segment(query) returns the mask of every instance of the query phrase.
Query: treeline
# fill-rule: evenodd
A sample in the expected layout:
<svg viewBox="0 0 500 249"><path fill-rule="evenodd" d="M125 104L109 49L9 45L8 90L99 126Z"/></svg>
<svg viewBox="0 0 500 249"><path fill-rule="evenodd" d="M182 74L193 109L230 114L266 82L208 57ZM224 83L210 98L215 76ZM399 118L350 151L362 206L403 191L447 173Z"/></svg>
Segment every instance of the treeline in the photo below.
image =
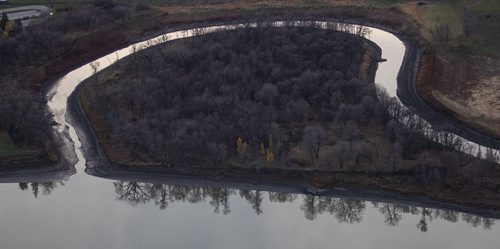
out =
<svg viewBox="0 0 500 249"><path fill-rule="evenodd" d="M314 220L320 215L333 215L339 223L361 223L365 211L370 203L375 208L384 216L384 222L389 226L397 226L402 220L404 215L419 215L420 217L417 227L420 231L427 232L429 225L433 220L442 220L454 223L461 221L476 227L482 227L489 230L495 225L495 219L484 217L477 215L448 210L418 207L401 204L356 200L327 196L304 195L291 193L253 190L241 190L216 187L198 187L152 183L146 183L123 181L114 181L113 185L118 201L122 201L132 206L145 205L152 203L161 210L165 210L171 205L177 203L199 203L206 202L212 207L214 213L227 215L231 213L231 199L238 198L245 199L257 215L264 213L263 204L267 200L272 203L293 203L302 200L300 208L304 213L304 217L309 220ZM30 192L36 198L50 195L55 188L65 186L65 181L59 182L27 182L17 184L20 190Z"/></svg>
<svg viewBox="0 0 500 249"><path fill-rule="evenodd" d="M27 182L23 182L18 184L19 189L23 191L28 191L32 193L35 198L37 198L41 195L46 196L50 195L54 189L65 184L65 180L60 182L33 182L31 183Z"/></svg>
<svg viewBox="0 0 500 249"><path fill-rule="evenodd" d="M0 35L0 71L3 77L7 75L16 78L21 78L25 72L27 66L35 66L39 63L43 63L57 58L69 50L75 41L72 37L68 37L69 34L79 35L75 32L90 32L108 23L123 21L134 13L137 5L111 1L95 1L91 4L75 7L67 11L58 12L49 18L42 18L33 25L27 27L19 33L8 36L6 35Z"/></svg>
<svg viewBox="0 0 500 249"><path fill-rule="evenodd" d="M241 190L211 187L195 187L163 184L116 181L114 185L118 200L125 202L133 206L151 203L163 210L176 203L196 203L207 202L214 209L214 213L229 214L231 210L230 202L232 198L239 198L246 200L257 215L261 214L266 210L262 208L266 198L272 203L291 203L300 201L298 197L302 197L302 204L300 208L304 213L306 219L313 220L323 213L334 216L339 223L361 223L365 212L369 203L383 215L385 223L389 226L397 226L402 220L404 215L421 216L416 226L419 231L426 232L429 228L430 222L434 220L443 220L454 223L461 221L468 223L475 227L482 227L489 230L495 223L494 219L479 216L455 211L412 206L401 204L345 199L336 197L326 196L303 195L278 192L270 192L255 190Z"/></svg>
<svg viewBox="0 0 500 249"><path fill-rule="evenodd" d="M359 68L365 51L363 40L346 33L304 28L258 28L218 32L186 40L142 53L134 53L128 61L118 64L116 69L120 71L119 80L100 85L97 90L87 95L92 110L99 110L105 121L114 145L120 147L140 160L161 162L166 165L182 165L203 164L212 166L223 163L228 157L255 158L257 154L266 153L269 160L284 158L293 145L301 144L303 131L293 134L294 126L317 122L354 126L369 124L376 104L375 86L359 79ZM311 138L324 129L314 125L309 129ZM357 134L345 134L347 138Z"/></svg>
<svg viewBox="0 0 500 249"><path fill-rule="evenodd" d="M341 32L301 27L276 28L265 24L260 27L221 31L197 36L145 51L136 52L104 73L106 77L95 77L83 90L82 99L92 120L100 120L94 125L110 156L122 163L159 163L166 166L222 167L227 166L250 167L312 167L337 171L377 172L398 172L420 182L469 181L483 177L493 179L500 176L495 163L499 157L492 149L482 153L489 160L479 160L458 151L473 150L458 137L444 130L436 129L401 105L397 98L392 98L374 84L360 79L361 73L370 76L370 72L360 72L360 63L366 63L366 45L361 38Z"/></svg>
<svg viewBox="0 0 500 249"><path fill-rule="evenodd" d="M118 3L118 1L100 1L89 1L90 4L79 6L69 10L57 12L54 16L39 19L36 23L23 29L19 29L15 32L0 32L0 130L7 131L17 145L35 147L46 149L51 140L50 115L47 111L45 103L45 96L33 89L28 80L30 75L35 75L42 65L58 58L71 49L71 47L78 38L78 34L90 32L110 22L120 22L127 18L138 8L145 8L144 4L126 3Z"/></svg>
<svg viewBox="0 0 500 249"><path fill-rule="evenodd" d="M444 180L472 181L477 178L486 177L490 180L499 177L498 164L500 157L497 150L490 148L478 148L469 144L464 140L456 135L447 131L447 126L439 127L433 127L425 120L402 105L400 101L394 97L389 97L384 90L379 88L377 91L377 100L386 111L380 113L382 115L379 119L385 130L387 136L393 144L393 148L402 159L414 160L415 164L410 170L416 180L426 182L441 182ZM394 168L396 163L393 156L388 162L393 164Z"/></svg>

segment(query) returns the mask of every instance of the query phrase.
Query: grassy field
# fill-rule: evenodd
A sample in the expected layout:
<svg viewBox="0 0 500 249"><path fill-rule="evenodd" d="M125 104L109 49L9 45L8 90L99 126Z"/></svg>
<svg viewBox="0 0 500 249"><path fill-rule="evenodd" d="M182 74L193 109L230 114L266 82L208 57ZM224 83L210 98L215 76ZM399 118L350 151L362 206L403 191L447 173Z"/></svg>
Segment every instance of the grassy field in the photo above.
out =
<svg viewBox="0 0 500 249"><path fill-rule="evenodd" d="M430 1L430 3L419 7L411 6L413 9L412 13L420 23L422 27L421 33L427 40L439 42L432 34L439 25L448 25L450 33L449 41L447 41L451 47L455 47L464 46L480 54L496 56L500 55L500 35L498 31L500 28L500 1L496 0L449 0L445 1ZM470 34L465 33L466 24L470 26ZM403 4L409 9L410 4L415 5L415 2Z"/></svg>
<svg viewBox="0 0 500 249"><path fill-rule="evenodd" d="M471 36L466 42L469 46L476 48L479 52L500 56L500 1L496 0L482 0L477 4L470 8L477 14L477 26L479 35L475 36Z"/></svg>
<svg viewBox="0 0 500 249"><path fill-rule="evenodd" d="M500 0L427 0L423 6L416 6L419 1L401 0L369 0L365 1L343 0L291 0L287 1L273 0L238 1L228 0L144 0L144 2L159 6L186 9L196 10L197 5L202 11L232 8L238 9L245 8L254 8L299 7L313 7L347 5L358 6L362 5L377 8L403 8L410 9L417 18L417 22L421 25L421 33L427 40L439 42L433 34L438 26L445 25L449 26L449 41L447 41L451 47L457 47L464 46L480 54L496 56L500 55L500 12ZM17 6L35 4L51 5L57 10L63 10L71 6L91 3L95 0L10 0L10 7ZM472 23L472 33L468 35L464 34L464 23ZM471 18L464 18L464 12L470 13ZM0 6L1 9L9 6Z"/></svg>
<svg viewBox="0 0 500 249"><path fill-rule="evenodd" d="M0 157L12 156L33 155L37 153L35 150L23 149L17 148L11 140L9 136L6 132L2 131L0 131Z"/></svg>

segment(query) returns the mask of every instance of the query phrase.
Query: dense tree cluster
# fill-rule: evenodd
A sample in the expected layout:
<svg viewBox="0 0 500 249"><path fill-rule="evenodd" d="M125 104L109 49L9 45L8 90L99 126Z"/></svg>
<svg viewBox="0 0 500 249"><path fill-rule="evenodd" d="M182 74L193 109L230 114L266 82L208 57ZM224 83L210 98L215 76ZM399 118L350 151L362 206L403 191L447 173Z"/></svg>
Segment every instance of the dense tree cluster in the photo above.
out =
<svg viewBox="0 0 500 249"><path fill-rule="evenodd" d="M19 146L26 146L37 145L43 148L50 145L51 138L50 137L51 131L50 129L49 116L44 103L41 94L34 93L30 90L21 87L18 81L11 80L4 80L0 97L0 130L4 130L8 132L13 141Z"/></svg>
<svg viewBox="0 0 500 249"><path fill-rule="evenodd" d="M363 61L366 46L361 38L331 30L290 27L284 28L261 27L245 29L220 31L174 42L154 49L133 53L130 58L118 63L85 86L82 97L92 120L99 120L94 125L112 159L122 163L159 163L166 166L223 166L254 167L271 166L292 168L310 166L324 170L370 172L399 172L421 182L468 181L478 177L499 177L494 163L498 156L491 151L486 151L487 160L476 160L457 151L466 151L470 154L478 154L458 137L446 131L437 129L403 106L397 98L388 96L384 90L360 79L360 65Z"/></svg>
<svg viewBox="0 0 500 249"><path fill-rule="evenodd" d="M384 127L387 137L393 144L393 150L387 160L387 164L395 168L399 160L396 158L414 160L415 166L411 170L415 179L426 182L441 182L444 180L458 180L458 179L470 181L475 178L480 177L486 177L493 179L500 176L497 168L500 157L493 149L478 148L469 144L464 140L458 136L448 131L446 126L438 127L432 126L419 116L403 106L397 98L388 96L383 89L377 89L377 98L380 105L385 111L379 112L379 120ZM475 155L475 158L467 155Z"/></svg>
<svg viewBox="0 0 500 249"><path fill-rule="evenodd" d="M308 128L295 134L287 134L295 126L304 127L310 122L335 123L351 128L358 125L367 125L372 116L375 95L374 86L359 79L359 67L365 50L363 40L347 33L301 28L258 28L247 30L223 31L201 36L143 53L133 54L129 60L116 66L121 73L119 79L99 86L99 90L93 93L89 101L92 110L99 110L111 132L110 136L117 146L122 146L136 157L145 161L152 160L166 164L221 164L227 157L237 154L244 159L263 152L269 162L283 157L292 146L304 141L311 151L311 159L317 158L321 144L326 138L326 133L320 125ZM348 130L345 135L349 139L355 139L357 135Z"/></svg>
<svg viewBox="0 0 500 249"><path fill-rule="evenodd" d="M34 24L25 28L25 30L13 36L0 35L0 69L3 75L11 73L25 73L25 67L48 60L57 58L70 49L74 42L66 34L76 32L89 32L109 22L114 22L122 20L131 14L134 9L133 6L120 4L120 5L113 4L112 7L107 8L97 5L86 5L70 11L65 11L59 12L52 17Z"/></svg>
<svg viewBox="0 0 500 249"><path fill-rule="evenodd" d="M136 6L132 4L119 4L112 1L97 1L93 4L84 5L68 11L61 11L49 18L42 18L32 25L18 32L0 32L0 89L0 131L7 131L11 137L18 146L34 146L44 150L51 141L49 115L46 108L42 94L35 92L30 84L26 79L42 64L60 57L70 49L78 36L73 37L68 35L89 32L106 23L120 21L130 15Z"/></svg>

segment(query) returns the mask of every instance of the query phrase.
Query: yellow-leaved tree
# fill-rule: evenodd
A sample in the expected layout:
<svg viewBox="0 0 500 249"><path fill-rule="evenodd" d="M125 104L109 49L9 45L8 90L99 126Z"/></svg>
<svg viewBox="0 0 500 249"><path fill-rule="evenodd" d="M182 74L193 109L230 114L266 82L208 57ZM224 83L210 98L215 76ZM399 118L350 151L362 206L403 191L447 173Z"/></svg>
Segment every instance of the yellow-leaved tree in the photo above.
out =
<svg viewBox="0 0 500 249"><path fill-rule="evenodd" d="M271 148L268 148L266 151L266 161L269 162L274 162L275 158L273 151L272 152Z"/></svg>
<svg viewBox="0 0 500 249"><path fill-rule="evenodd" d="M236 142L236 147L237 153L241 156L243 153L245 149L245 144L242 138L240 137L239 136Z"/></svg>

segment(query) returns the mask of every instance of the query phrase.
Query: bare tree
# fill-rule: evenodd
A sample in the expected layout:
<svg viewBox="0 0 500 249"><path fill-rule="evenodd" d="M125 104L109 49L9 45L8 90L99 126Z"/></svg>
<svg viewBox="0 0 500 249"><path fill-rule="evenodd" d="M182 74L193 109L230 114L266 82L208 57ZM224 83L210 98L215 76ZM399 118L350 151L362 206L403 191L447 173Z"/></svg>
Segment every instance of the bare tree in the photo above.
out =
<svg viewBox="0 0 500 249"><path fill-rule="evenodd" d="M304 147L310 156L311 162L313 165L315 160L319 158L320 148L322 145L327 139L327 134L325 130L320 126L318 125L314 125L316 126L307 126L304 131L303 144Z"/></svg>
<svg viewBox="0 0 500 249"><path fill-rule="evenodd" d="M100 66L100 62L98 61L94 61L89 64L92 70L94 78L96 83L98 82L98 74Z"/></svg>

